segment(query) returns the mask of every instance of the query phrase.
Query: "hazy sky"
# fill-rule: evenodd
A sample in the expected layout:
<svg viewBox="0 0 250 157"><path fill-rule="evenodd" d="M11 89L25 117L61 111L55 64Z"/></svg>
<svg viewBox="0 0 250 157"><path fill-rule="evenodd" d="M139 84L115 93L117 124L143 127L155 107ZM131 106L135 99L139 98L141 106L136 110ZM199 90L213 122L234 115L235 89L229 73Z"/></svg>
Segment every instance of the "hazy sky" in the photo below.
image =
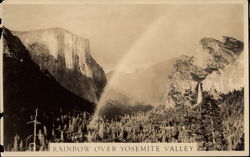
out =
<svg viewBox="0 0 250 157"><path fill-rule="evenodd" d="M3 22L5 26L12 30L24 31L25 30L55 27L61 27L90 40L90 47L92 55L103 68L107 72L116 68L123 59L123 67L119 70L127 71L131 71L139 67L143 67L184 54L191 55L195 52L201 38L206 37L211 37L219 39L224 35L228 36L232 36L243 41L243 5L239 4L156 4L95 4L91 4L59 5L58 4L50 5L4 5L4 15Z"/></svg>

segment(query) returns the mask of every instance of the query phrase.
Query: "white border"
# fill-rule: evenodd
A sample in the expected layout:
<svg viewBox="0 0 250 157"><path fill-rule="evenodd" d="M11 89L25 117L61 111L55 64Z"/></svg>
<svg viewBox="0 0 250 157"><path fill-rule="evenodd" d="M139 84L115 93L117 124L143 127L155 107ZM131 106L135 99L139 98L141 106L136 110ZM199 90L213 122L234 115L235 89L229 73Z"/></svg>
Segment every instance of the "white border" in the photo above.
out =
<svg viewBox="0 0 250 157"><path fill-rule="evenodd" d="M92 3L92 4L96 3L100 3L104 4L105 3L120 4L124 3L126 4L130 3L135 4L161 4L180 3L186 4L188 3L192 4L196 3L198 4L203 3L201 4L208 3L222 3L231 4L229 3L237 4L235 3L239 4L248 1L246 0L5 0L4 3L7 4L77 4Z"/></svg>

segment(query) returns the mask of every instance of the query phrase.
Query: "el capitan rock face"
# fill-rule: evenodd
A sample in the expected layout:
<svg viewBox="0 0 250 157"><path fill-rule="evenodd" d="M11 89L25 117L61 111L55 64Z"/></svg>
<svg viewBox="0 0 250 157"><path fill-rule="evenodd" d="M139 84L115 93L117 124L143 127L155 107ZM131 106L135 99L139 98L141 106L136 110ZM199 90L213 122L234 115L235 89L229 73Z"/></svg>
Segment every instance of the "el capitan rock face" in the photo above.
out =
<svg viewBox="0 0 250 157"><path fill-rule="evenodd" d="M194 105L200 103L203 89L208 91L211 89L218 87L216 90L223 92L228 90L228 86L234 86L232 85L228 85L222 82L232 83L232 79L236 77L226 77L235 72L240 72L237 77L244 77L244 72L243 68L236 64L239 60L241 53L243 50L243 42L233 38L229 37L222 37L224 38L223 42L216 40L212 38L203 38L200 43L200 48L197 49L197 54L191 57L187 56L183 56L178 59L174 65L173 70L169 76L167 83L165 99L165 105L169 107L183 104L186 105ZM235 88L243 87L242 80L240 83L236 85L240 87ZM220 86L217 85L220 84Z"/></svg>
<svg viewBox="0 0 250 157"><path fill-rule="evenodd" d="M100 97L101 94L106 84L106 76L102 68L96 62L93 58L90 53L89 42L88 40L60 28L49 28L51 29L46 29L23 32L14 32L21 40L24 44L26 48L30 51L31 58L43 69L47 69L55 78L60 84L69 90L77 95L90 101L96 103Z"/></svg>

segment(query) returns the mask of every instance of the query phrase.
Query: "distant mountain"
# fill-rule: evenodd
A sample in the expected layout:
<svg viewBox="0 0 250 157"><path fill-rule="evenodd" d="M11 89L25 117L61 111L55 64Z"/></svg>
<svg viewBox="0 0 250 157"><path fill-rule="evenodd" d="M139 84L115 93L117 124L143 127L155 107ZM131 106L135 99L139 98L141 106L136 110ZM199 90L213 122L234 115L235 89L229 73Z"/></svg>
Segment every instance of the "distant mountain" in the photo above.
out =
<svg viewBox="0 0 250 157"><path fill-rule="evenodd" d="M30 130L30 126L25 122L31 121L31 115L35 115L35 109L38 108L38 119L41 123L41 126L46 125L50 130L52 123L49 118L54 115L62 114L61 112L71 113L75 110L89 112L90 114L94 112L96 105L93 103L76 95L59 84L51 73L46 69L42 68L32 60L29 50L26 49L19 38L11 33L7 28L3 28L3 76L4 98L4 112L5 116L4 121L4 142L6 147L10 144L12 144L14 135L18 134L23 137L27 137L28 135L33 134ZM46 116L48 119L41 118Z"/></svg>
<svg viewBox="0 0 250 157"><path fill-rule="evenodd" d="M125 73L112 71L107 74L108 81L111 81L111 77L115 75L115 79L110 82L110 86L108 91L106 91L110 94L107 94L109 99L119 99L119 97L127 97L132 102L130 103L137 102L155 105L162 104L163 102L164 95L166 90L166 83L169 75L173 68L172 68L174 63L176 62L177 58L174 58L174 59L163 61L159 63L153 65L145 69L136 70L135 72L129 73Z"/></svg>
<svg viewBox="0 0 250 157"><path fill-rule="evenodd" d="M30 53L32 60L36 63L43 69L47 69L55 78L61 85L77 95L90 101L96 103L100 96L106 83L106 77L104 72L102 68L94 59L91 55L89 45L89 40L81 37L61 28L51 28L49 29L34 30L25 32L14 32L14 34L18 36Z"/></svg>

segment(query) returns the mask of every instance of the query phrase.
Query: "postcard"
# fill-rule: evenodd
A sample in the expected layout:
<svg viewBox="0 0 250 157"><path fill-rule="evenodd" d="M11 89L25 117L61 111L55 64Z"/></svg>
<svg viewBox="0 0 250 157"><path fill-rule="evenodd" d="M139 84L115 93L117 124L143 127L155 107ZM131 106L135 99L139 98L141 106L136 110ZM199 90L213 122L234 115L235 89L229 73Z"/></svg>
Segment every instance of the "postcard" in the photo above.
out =
<svg viewBox="0 0 250 157"><path fill-rule="evenodd" d="M1 123L0 128L0 143L3 149L0 155L7 156L139 156L249 156L249 118L248 15L248 4L246 0L119 0L98 0L94 1L86 0L22 0L4 0L1 5L1 46L0 67L1 71L0 100Z"/></svg>

